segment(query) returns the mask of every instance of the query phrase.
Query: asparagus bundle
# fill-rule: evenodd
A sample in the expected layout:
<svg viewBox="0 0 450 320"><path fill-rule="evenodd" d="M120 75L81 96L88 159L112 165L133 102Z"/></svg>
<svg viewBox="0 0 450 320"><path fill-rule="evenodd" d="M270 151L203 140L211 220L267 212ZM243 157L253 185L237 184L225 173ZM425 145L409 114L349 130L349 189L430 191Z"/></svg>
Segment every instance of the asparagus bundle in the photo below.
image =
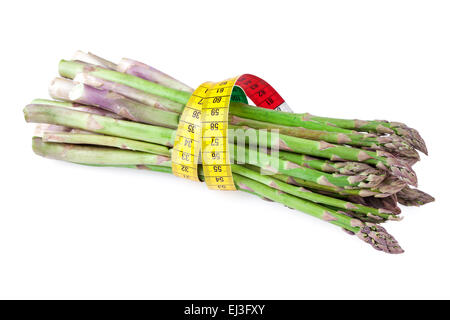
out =
<svg viewBox="0 0 450 320"><path fill-rule="evenodd" d="M390 220L401 221L399 204L419 206L434 200L430 195L409 186L417 186L417 177L411 166L421 158L416 150L427 153L425 143L416 130L398 122L347 120L273 111L236 102L230 102L229 127L239 134L230 139L233 179L237 189L247 192L309 214L341 227L350 234L355 234L376 249L389 253L404 252L397 242L380 224ZM33 151L42 156L87 165L138 168L171 173L171 153L180 117L193 89L170 76L140 62L124 58L116 64L92 54L78 51L72 61L62 60L59 65L60 76L51 83L49 91L54 100L36 99L24 109L26 121L40 124L33 140ZM255 142L248 141L247 130L268 130L267 140L258 136ZM257 148L267 142L272 150L282 150L275 153ZM204 175L199 167L200 179Z"/></svg>

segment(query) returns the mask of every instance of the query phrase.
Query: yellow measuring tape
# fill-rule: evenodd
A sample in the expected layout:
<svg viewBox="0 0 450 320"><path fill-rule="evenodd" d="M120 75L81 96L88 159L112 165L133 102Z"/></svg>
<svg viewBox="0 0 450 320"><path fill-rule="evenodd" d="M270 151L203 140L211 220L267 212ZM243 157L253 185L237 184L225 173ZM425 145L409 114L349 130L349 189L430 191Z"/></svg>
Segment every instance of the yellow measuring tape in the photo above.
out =
<svg viewBox="0 0 450 320"><path fill-rule="evenodd" d="M199 162L199 155L201 149L203 169L205 181L210 189L223 190L236 190L233 182L227 136L228 124L228 111L234 86L238 76L218 83L205 82L194 91L181 116L175 140L172 157L172 170L175 175L184 178L199 181L197 166Z"/></svg>
<svg viewBox="0 0 450 320"><path fill-rule="evenodd" d="M205 82L195 90L182 113L176 135L172 156L172 171L177 176L199 182L198 171L199 158L201 149L203 170L206 183L210 189L223 190L236 190L232 176L227 134L228 128L228 112L230 101L238 101L247 103L247 95L257 106L268 109L292 112L284 100L272 86L259 77L249 74L245 74L238 77L231 78L221 82Z"/></svg>

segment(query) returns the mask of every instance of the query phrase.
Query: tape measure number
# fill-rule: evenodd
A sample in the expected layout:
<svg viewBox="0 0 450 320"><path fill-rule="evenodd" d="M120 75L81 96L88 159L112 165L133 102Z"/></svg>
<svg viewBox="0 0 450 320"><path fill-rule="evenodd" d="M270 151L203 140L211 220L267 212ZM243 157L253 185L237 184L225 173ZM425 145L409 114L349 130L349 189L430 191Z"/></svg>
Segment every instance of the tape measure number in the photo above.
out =
<svg viewBox="0 0 450 320"><path fill-rule="evenodd" d="M191 96L180 118L173 149L172 152L172 170L173 174L179 177L196 181L200 181L198 177L198 170L199 156L201 148L202 126L202 107L205 97L205 95L209 88L210 83L207 82L198 87Z"/></svg>
<svg viewBox="0 0 450 320"><path fill-rule="evenodd" d="M233 180L231 168L227 134L228 126L228 111L235 83L238 78L236 77L218 83L212 84L206 94L202 111L202 159L205 181L210 189L223 190L236 190Z"/></svg>
<svg viewBox="0 0 450 320"><path fill-rule="evenodd" d="M274 88L261 78L250 74L244 75L219 82L205 82L196 89L189 100L181 116L175 139L172 156L172 170L175 175L190 180L199 181L198 172L199 156L201 152L205 181L210 189L221 190L236 190L232 176L228 143L228 115L229 105L231 101L247 102L247 95L257 106L269 109L291 112L290 108Z"/></svg>

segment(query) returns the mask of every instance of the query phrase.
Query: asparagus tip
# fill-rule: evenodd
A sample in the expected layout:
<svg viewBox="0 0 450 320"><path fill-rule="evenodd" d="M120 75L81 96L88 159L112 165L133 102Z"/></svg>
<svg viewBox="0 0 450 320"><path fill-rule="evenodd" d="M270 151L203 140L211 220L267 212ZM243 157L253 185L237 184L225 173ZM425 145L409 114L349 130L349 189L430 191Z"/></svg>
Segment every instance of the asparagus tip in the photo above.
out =
<svg viewBox="0 0 450 320"><path fill-rule="evenodd" d="M405 252L400 246L395 238L386 231L386 229L378 225L371 223L365 223L364 226L360 226L360 230L357 234L358 238L371 245L374 249L388 253L393 254L399 254Z"/></svg>
<svg viewBox="0 0 450 320"><path fill-rule="evenodd" d="M418 189L414 189L407 186L397 193L398 202L403 205L408 206L421 206L431 202L432 202L436 201L434 197Z"/></svg>
<svg viewBox="0 0 450 320"><path fill-rule="evenodd" d="M387 162L389 166L391 174L396 177L410 185L416 186L417 188L418 182L416 174L409 164L399 159L388 153L384 152L382 154L387 157Z"/></svg>
<svg viewBox="0 0 450 320"><path fill-rule="evenodd" d="M428 155L428 151L424 140L416 129L411 128L402 123L397 123L393 122L392 125L394 125L395 130L398 135L403 137L408 143L418 150L422 152L426 155Z"/></svg>

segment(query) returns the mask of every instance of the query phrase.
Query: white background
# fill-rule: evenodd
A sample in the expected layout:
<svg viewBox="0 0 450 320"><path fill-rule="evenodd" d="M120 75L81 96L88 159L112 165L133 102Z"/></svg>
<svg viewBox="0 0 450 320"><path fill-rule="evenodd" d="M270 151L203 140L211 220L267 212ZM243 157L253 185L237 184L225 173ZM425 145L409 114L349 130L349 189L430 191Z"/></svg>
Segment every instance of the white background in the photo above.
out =
<svg viewBox="0 0 450 320"><path fill-rule="evenodd" d="M0 298L262 298L450 298L449 225L448 141L450 97L450 8L446 1L148 1L13 1L2 7L0 23L1 37L1 127ZM406 250L405 255L393 256L377 252L361 241L322 221L240 192L230 193L209 191L205 186L168 175L128 169L91 168L40 158L30 150L33 125L23 122L22 108L34 98L47 97L47 85L57 73L58 59L69 59L77 49L92 52L114 61L128 57L146 62L193 86L207 80L219 80L246 72L257 74L272 83L295 111L350 118L399 120L419 129L427 143L431 155L416 165L420 188L434 195L438 201L421 208L404 208L404 221L386 225Z"/></svg>

